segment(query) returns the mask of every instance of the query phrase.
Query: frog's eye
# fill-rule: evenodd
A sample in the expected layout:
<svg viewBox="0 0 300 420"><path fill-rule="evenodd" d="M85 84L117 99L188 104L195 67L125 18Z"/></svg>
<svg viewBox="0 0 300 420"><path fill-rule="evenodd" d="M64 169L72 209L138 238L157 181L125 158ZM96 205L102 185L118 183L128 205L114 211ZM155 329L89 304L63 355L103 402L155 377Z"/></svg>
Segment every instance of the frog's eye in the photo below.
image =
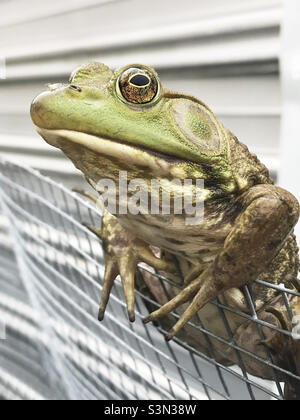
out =
<svg viewBox="0 0 300 420"><path fill-rule="evenodd" d="M117 81L116 91L119 97L123 102L136 105L149 105L155 103L159 99L160 89L160 83L157 77L150 69L141 67L130 67L123 71L120 75Z"/></svg>

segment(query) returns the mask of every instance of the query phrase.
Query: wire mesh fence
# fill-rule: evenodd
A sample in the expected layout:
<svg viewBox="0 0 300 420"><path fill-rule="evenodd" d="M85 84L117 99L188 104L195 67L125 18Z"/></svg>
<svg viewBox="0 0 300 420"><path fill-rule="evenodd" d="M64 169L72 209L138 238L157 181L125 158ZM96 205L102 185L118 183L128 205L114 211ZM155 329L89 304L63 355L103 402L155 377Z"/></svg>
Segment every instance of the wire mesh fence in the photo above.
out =
<svg viewBox="0 0 300 420"><path fill-rule="evenodd" d="M190 332L168 343L165 339L167 324L144 325L142 319L152 310L159 306L154 294L147 287L147 277L153 277L167 298L171 290L180 288L180 283L140 266L137 275L136 323L129 324L120 280L116 282L105 319L101 324L97 320L104 268L104 257L101 241L86 228L82 222L100 227L101 219L98 209L69 190L31 169L0 159L1 236L3 240L0 249L0 318L6 327L6 340L0 340L0 395L8 399L78 399L93 400L100 399L191 400L284 399L282 375L289 375L295 380L300 380L296 373L275 365L271 353L265 350L266 357L252 353L238 344L227 314L232 314L256 325L259 337L264 340L264 328L276 329L288 337L290 333L259 318L251 297L251 289L246 286L244 293L248 300L249 312L243 313L216 300L213 305L226 334L218 334L199 318L189 324ZM272 372L272 380L264 380L248 374L244 358L251 358ZM270 287L276 290L290 308L287 295L300 296L296 291L260 282L260 287ZM235 353L236 363L229 363L220 357L219 344ZM203 352L197 344L198 337L207 344Z"/></svg>

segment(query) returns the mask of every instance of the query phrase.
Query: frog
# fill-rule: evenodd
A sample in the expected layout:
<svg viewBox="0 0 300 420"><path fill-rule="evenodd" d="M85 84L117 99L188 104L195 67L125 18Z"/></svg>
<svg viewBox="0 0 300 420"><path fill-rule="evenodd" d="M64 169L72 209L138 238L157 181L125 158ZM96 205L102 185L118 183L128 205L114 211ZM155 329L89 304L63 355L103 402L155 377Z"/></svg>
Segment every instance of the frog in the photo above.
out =
<svg viewBox="0 0 300 420"><path fill-rule="evenodd" d="M284 299L276 286L282 285L295 293L288 297L295 316L300 315L298 274L299 270L299 251L293 230L299 219L299 203L291 193L275 184L267 168L215 115L203 101L187 94L172 91L163 86L155 69L144 64L131 64L113 71L103 63L93 62L83 65L73 71L67 83L50 84L47 90L36 97L31 104L31 118L40 136L49 144L61 150L82 173L91 187L99 193L98 186L103 178L114 182L116 206L114 213L104 208L101 227L88 226L102 241L106 256L105 271L98 319L102 322L116 277L120 276L123 287L129 320L135 321L135 287L149 294L160 305L144 319L145 324L151 322L172 329L166 336L167 341L179 337L205 354L211 355L202 333L192 328L191 323L201 319L201 326L224 339L228 336L215 301L234 309L226 315L235 342L262 359L266 358L266 352L271 352L275 364L282 368L278 376L286 382L286 399L300 398L300 382L294 377L300 374L300 359L299 342L284 334L279 329L291 332L293 328ZM132 213L127 210L128 202L121 193L121 174L126 174L126 185L137 180L142 180L149 195L153 194L151 187L153 179L158 181L172 198L168 212L162 212L162 190L155 193L160 210L153 215L150 210ZM198 223L187 223L187 211L175 212L175 199L180 193L171 182L175 179L183 183L180 191L186 193L184 180L202 180L201 198L203 207L203 216ZM240 361L231 347L213 338L216 351L214 358L224 364L242 363L248 372L266 379L274 378L273 368L245 354ZM141 264L172 278L177 287L162 288L156 277L149 272L142 278L137 278L137 268ZM250 287L256 317L278 328L270 329L264 326L260 334L252 321L241 317L237 311L252 315L246 293ZM290 369L287 360L293 360L293 380L282 373L282 369ZM99 197L83 191L77 191L99 204ZM275 285L269 288L257 283L257 279Z"/></svg>

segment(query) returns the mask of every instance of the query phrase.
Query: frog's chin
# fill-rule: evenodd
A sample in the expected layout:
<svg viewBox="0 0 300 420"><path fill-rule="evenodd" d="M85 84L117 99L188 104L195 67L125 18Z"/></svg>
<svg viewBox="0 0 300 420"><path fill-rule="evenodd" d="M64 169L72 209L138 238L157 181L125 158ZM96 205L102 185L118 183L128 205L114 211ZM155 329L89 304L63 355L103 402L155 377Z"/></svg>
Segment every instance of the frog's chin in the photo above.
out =
<svg viewBox="0 0 300 420"><path fill-rule="evenodd" d="M48 129L36 127L37 131L44 139L50 145L61 149L62 142L68 141L76 145L82 146L102 156L110 157L145 168L146 167L158 174L165 176L169 175L172 170L172 166L177 167L171 164L179 161L175 158L172 163L173 158L155 153L124 143L81 132L69 130L56 129Z"/></svg>

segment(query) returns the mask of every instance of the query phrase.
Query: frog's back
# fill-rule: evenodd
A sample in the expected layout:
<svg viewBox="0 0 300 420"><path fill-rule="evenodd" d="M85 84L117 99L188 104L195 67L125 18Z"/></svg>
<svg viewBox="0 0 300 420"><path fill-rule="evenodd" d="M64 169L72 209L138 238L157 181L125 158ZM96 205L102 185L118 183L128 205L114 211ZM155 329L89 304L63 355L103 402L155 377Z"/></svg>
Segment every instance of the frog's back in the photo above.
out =
<svg viewBox="0 0 300 420"><path fill-rule="evenodd" d="M239 141L235 135L230 132L228 138L229 144L229 155L230 165L236 181L238 185L242 190L246 190L250 188L255 185L262 184L274 184L274 182L270 175L268 168L258 159L257 155L251 153L246 145Z"/></svg>

